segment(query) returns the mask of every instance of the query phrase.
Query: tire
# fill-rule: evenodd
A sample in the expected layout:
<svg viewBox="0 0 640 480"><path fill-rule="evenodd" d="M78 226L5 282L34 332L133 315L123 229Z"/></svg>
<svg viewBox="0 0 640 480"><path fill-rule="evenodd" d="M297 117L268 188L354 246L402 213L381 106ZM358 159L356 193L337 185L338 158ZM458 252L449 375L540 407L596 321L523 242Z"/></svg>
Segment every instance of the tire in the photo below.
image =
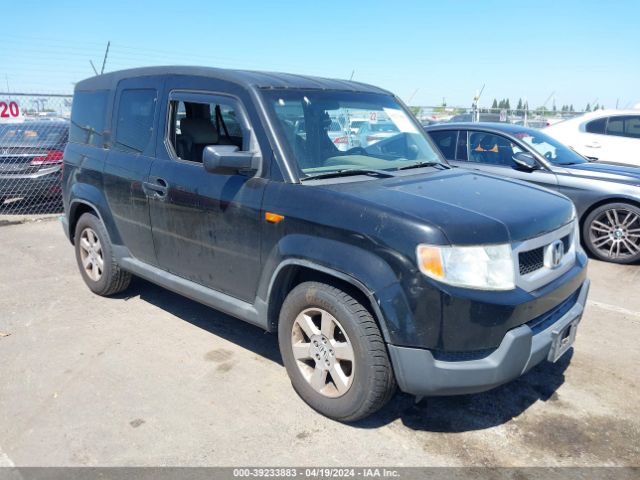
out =
<svg viewBox="0 0 640 480"><path fill-rule="evenodd" d="M593 210L584 220L582 230L582 236L585 247L593 257L604 261L621 264L634 263L640 261L640 208L634 205L620 202L605 204Z"/></svg>
<svg viewBox="0 0 640 480"><path fill-rule="evenodd" d="M309 406L326 416L342 422L352 422L363 418L382 408L396 392L396 382L383 338L377 325L370 312L356 300L343 291L323 283L305 282L294 288L285 299L279 317L278 336L281 355L294 389Z"/></svg>
<svg viewBox="0 0 640 480"><path fill-rule="evenodd" d="M105 227L100 219L92 213L83 213L76 224L74 240L76 259L82 278L91 291L102 296L109 296L123 291L129 286L131 279L131 274L121 269L118 265L113 254L113 248ZM91 266L86 266L89 262Z"/></svg>

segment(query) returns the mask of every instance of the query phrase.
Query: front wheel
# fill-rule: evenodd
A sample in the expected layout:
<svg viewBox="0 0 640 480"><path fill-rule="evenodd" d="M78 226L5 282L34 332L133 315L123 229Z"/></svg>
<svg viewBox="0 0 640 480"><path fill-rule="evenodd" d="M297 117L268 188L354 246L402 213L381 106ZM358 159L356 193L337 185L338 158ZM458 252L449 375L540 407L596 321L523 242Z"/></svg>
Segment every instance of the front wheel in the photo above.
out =
<svg viewBox="0 0 640 480"><path fill-rule="evenodd" d="M353 421L366 417L381 408L392 396L396 388L396 383L383 339L376 323L367 309L348 294L330 285L314 282L305 282L293 289L284 301L279 318L279 344L282 357L293 386L302 399L313 408L328 417L341 421Z"/></svg>
<svg viewBox="0 0 640 480"><path fill-rule="evenodd" d="M601 260L622 264L634 263L640 260L640 208L626 203L611 203L599 207L592 211L586 218L583 225L583 241L586 247L593 256Z"/></svg>

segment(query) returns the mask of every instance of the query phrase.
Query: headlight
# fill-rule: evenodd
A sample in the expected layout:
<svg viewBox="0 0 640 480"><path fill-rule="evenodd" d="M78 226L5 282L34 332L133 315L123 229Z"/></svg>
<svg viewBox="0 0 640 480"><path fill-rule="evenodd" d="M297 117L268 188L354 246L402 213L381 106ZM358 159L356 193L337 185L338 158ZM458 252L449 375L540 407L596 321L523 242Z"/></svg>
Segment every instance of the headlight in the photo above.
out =
<svg viewBox="0 0 640 480"><path fill-rule="evenodd" d="M510 290L515 288L515 277L512 250L510 245L462 246L439 246L420 244L417 248L417 260L420 270L429 277L450 285L468 288L488 290Z"/></svg>

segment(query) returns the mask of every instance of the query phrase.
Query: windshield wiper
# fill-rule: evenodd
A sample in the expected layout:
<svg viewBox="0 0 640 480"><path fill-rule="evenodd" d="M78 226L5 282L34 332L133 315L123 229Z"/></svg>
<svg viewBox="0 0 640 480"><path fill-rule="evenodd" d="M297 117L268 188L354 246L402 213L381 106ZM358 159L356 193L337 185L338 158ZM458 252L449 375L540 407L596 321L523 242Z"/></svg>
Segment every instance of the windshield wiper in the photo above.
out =
<svg viewBox="0 0 640 480"><path fill-rule="evenodd" d="M441 167L441 169L450 169L451 167L443 163L435 161L425 161L423 162L419 162L412 164L400 167L399 167L395 170L403 170L415 168L427 167L431 166L436 167Z"/></svg>
<svg viewBox="0 0 640 480"><path fill-rule="evenodd" d="M376 169L356 168L358 169L344 169L335 171L320 173L314 175L310 175L301 179L303 181L314 179L334 178L337 177L359 175L376 175L382 177L394 177L395 175L388 171Z"/></svg>

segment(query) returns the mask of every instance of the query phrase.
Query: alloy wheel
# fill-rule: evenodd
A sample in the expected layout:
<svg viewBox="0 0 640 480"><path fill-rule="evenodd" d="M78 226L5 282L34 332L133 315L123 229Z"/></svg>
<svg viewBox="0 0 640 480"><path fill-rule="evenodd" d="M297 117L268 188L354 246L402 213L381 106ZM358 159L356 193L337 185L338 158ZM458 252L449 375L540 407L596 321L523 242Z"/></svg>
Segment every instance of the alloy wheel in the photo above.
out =
<svg viewBox="0 0 640 480"><path fill-rule="evenodd" d="M102 247L99 239L96 233L93 229L87 227L82 232L80 238L80 251L82 266L90 279L95 282L99 281L104 271L104 261Z"/></svg>
<svg viewBox="0 0 640 480"><path fill-rule="evenodd" d="M614 259L623 259L628 257L632 257L640 253L640 216L634 212L624 208L612 208L604 211L593 220L589 227L590 242L593 246L602 256Z"/></svg>
<svg viewBox="0 0 640 480"><path fill-rule="evenodd" d="M355 368L353 347L346 333L336 318L328 312L319 308L309 308L301 312L296 318L293 324L291 338L291 344L294 358L302 375L312 388L319 393L327 397L336 398L345 394L351 386L353 381Z"/></svg>

